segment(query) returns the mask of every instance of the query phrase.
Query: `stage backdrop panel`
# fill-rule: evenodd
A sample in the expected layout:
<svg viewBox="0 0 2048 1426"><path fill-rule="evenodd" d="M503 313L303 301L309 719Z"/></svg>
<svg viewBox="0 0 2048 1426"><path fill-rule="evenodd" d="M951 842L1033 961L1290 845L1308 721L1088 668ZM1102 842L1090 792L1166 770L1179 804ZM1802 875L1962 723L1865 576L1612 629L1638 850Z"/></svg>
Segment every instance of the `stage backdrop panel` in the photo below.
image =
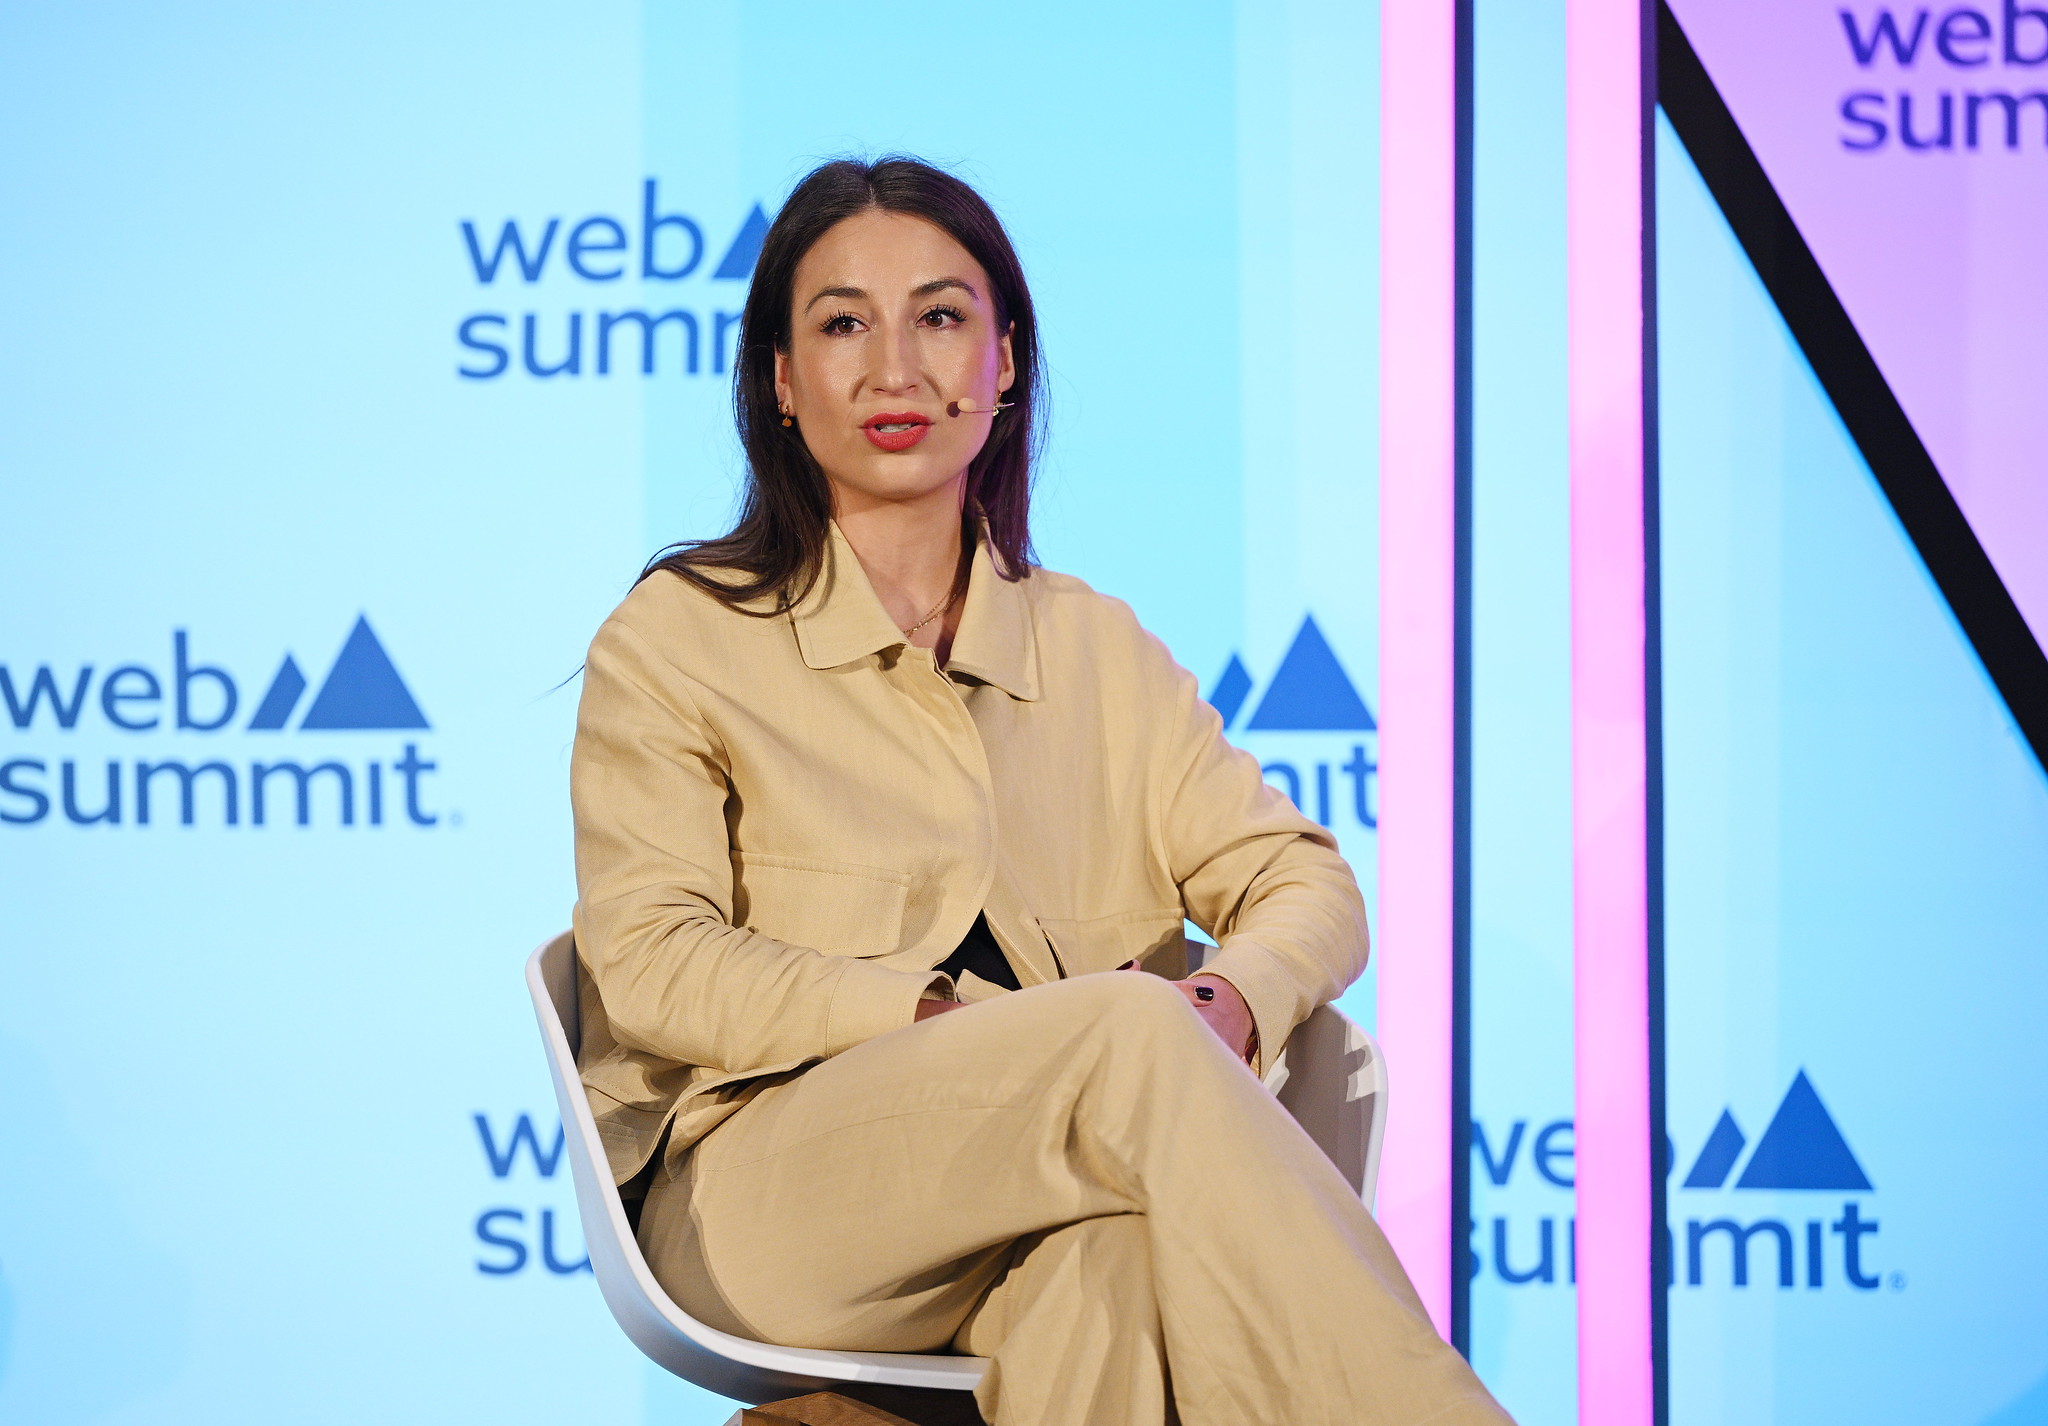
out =
<svg viewBox="0 0 2048 1426"><path fill-rule="evenodd" d="M2048 643L2048 458L2048 346L2048 266L2040 261L2041 232L2048 227L2048 186L2040 175L2048 154L2048 9L2020 0L1947 6L1810 0L1672 0L1672 9L2039 642Z"/></svg>
<svg viewBox="0 0 2048 1426"><path fill-rule="evenodd" d="M1521 1426L1565 1426L1576 1419L1574 1237L1569 498L1565 421L1564 6L1556 0L1479 0L1473 11L1472 569L1471 956L1472 1080L1470 1257L1473 1363Z"/></svg>
<svg viewBox="0 0 2048 1426"><path fill-rule="evenodd" d="M1038 526L1044 559L1128 600L1192 670L1275 781L1334 830L1371 890L1376 792L1375 7L1054 3L1023 14L917 4L858 24L828 5L352 6L12 7L0 18L0 449L11 537L0 570L0 881L9 990L0 1006L0 1418L45 1423L722 1421L731 1409L641 1363L592 1287L519 967L572 905L566 775L580 660L590 634L656 546L722 528L736 488L727 406L733 325L762 228L793 179L819 157L906 148L958 166L1011 220L1042 306L1054 411ZM1345 1002L1370 1018L1370 981Z"/></svg>
<svg viewBox="0 0 2048 1426"><path fill-rule="evenodd" d="M1672 131L1660 127L1658 149L1667 941L1671 1420L1678 1426L1767 1422L2014 1426L2048 1414L2048 1242L2030 1227L2048 1207L2048 1154L2033 1126L2048 1058L2038 1024L2048 985L2040 950L2048 913L2048 790L2040 769Z"/></svg>

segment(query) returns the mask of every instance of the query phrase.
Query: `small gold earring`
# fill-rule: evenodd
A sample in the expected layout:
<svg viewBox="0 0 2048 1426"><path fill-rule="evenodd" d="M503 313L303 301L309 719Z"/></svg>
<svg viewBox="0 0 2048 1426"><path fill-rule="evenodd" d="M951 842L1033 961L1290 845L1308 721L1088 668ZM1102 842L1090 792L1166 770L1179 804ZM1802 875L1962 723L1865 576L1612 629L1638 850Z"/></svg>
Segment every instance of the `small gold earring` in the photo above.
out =
<svg viewBox="0 0 2048 1426"><path fill-rule="evenodd" d="M785 429L793 426L793 419L785 407L782 415L781 424Z"/></svg>

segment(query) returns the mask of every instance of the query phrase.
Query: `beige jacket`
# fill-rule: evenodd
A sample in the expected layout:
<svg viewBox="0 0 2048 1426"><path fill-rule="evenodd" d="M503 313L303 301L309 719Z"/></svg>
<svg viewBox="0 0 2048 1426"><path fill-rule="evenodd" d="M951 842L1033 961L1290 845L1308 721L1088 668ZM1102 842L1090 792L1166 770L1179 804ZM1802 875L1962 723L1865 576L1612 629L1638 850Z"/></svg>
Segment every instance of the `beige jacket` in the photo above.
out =
<svg viewBox="0 0 2048 1426"><path fill-rule="evenodd" d="M916 1003L982 911L1025 986L1145 959L1149 969L1179 975L1184 915L1219 941L1203 968L1232 982L1251 1006L1265 1055L1276 1055L1294 1026L1361 974L1368 954L1363 900L1331 837L1263 781L1254 758L1230 746L1192 679L1121 603L1055 572L1002 579L985 543L977 554L948 668L905 642L835 526L824 579L794 610L759 619L730 610L666 572L642 581L603 625L589 650L572 770L579 897L574 926L583 972L583 1080L619 1180L643 1167L671 1122L670 1154L679 1154L746 1101L764 1076L789 1072L912 1022ZM960 987L963 999L998 991L980 982Z"/></svg>

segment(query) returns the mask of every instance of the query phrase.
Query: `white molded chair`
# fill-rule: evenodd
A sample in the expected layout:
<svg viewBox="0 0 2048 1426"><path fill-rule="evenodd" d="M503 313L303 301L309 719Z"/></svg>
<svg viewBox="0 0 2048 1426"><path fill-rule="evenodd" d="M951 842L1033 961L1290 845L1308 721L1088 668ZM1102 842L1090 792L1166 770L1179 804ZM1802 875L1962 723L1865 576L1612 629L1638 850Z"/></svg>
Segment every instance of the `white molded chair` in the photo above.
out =
<svg viewBox="0 0 2048 1426"><path fill-rule="evenodd" d="M565 932L542 945L527 962L526 977L548 1055L590 1261L601 1293L623 1331L651 1360L699 1387L753 1405L855 1382L930 1389L972 1390L986 1370L986 1359L957 1355L904 1354L781 1347L733 1336L696 1321L677 1306L653 1277L635 1240L584 1094L576 1060L580 1031L575 948L571 934ZM1297 1028L1266 1079L1269 1087L1370 1206L1373 1202L1387 1103L1385 1062L1373 1039L1334 1007L1324 1006Z"/></svg>

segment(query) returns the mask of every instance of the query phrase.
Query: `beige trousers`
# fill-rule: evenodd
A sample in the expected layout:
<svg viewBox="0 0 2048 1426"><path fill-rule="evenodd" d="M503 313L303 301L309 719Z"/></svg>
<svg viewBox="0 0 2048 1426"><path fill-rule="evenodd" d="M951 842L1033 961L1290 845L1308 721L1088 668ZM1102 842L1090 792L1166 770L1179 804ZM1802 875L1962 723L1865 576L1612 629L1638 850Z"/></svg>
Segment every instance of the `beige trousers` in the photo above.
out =
<svg viewBox="0 0 2048 1426"><path fill-rule="evenodd" d="M691 1151L675 1179L656 1179L639 1231L653 1273L688 1312L733 1334L795 1346L920 1352L956 1349L994 1359L977 1397L984 1416L1001 1426L1400 1426L1508 1421L1460 1357L1438 1337L1377 1225L1323 1154L1167 982L1146 974L1108 972L1026 989L878 1037L768 1089Z"/></svg>

